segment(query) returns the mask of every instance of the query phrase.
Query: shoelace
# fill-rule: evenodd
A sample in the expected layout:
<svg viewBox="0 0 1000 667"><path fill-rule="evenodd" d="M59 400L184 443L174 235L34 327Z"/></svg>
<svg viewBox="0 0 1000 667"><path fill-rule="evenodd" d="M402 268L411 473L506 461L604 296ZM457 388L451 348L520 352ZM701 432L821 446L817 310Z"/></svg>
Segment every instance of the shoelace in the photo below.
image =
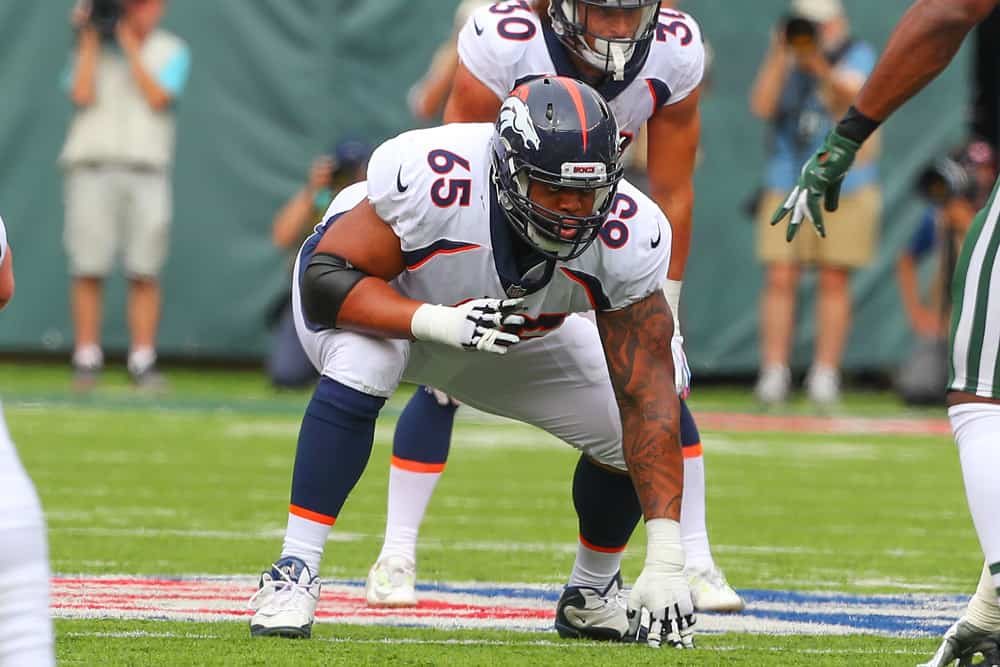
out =
<svg viewBox="0 0 1000 667"><path fill-rule="evenodd" d="M269 576L269 580L252 595L248 602L249 609L258 610L260 606L258 600L263 594L269 593L276 607L282 610L296 607L295 601L297 597L304 594L316 600L319 598L319 579L315 578L307 584L303 585L292 579L287 572L278 568L272 563L272 570L280 572L281 580L275 580Z"/></svg>

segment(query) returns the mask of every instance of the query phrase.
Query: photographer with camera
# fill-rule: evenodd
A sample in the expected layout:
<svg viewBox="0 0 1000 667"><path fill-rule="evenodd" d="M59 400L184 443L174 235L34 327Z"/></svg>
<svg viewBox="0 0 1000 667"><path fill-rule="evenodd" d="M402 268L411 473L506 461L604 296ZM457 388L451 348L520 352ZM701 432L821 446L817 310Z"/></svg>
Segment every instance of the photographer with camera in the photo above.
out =
<svg viewBox="0 0 1000 667"><path fill-rule="evenodd" d="M312 162L306 182L283 206L275 215L272 225L272 238L275 246L289 254L288 263L290 275L298 249L321 220L331 201L343 188L366 179L366 167L373 147L363 139L352 137L338 141L327 154L318 156ZM301 388L315 381L317 373L304 350L296 332L291 301L291 290L289 285L272 341L266 367L268 376L275 388Z"/></svg>
<svg viewBox="0 0 1000 667"><path fill-rule="evenodd" d="M75 108L59 161L64 174L65 217L64 242L69 261L75 344L73 359L75 387L86 390L94 385L104 362L100 336L104 281L120 249L128 282L128 323L132 335L127 367L134 383L141 388L158 388L164 383L156 368L155 338L160 314L159 274L165 260L172 201L170 172L173 160L175 137L174 105L184 89L190 66L189 48L178 37L158 27L166 8L166 0L78 0L71 18L78 37L64 84Z"/></svg>
<svg viewBox="0 0 1000 667"><path fill-rule="evenodd" d="M914 235L897 260L896 271L902 302L915 337L910 356L901 368L897 380L897 390L905 402L913 404L943 404L948 373L947 340L951 311L951 282L961 244L976 214L989 196L996 173L994 150L984 141L973 141L961 149L926 166L918 178L915 190L929 204ZM936 255L938 266L928 287L926 298L922 297L918 272L921 261L932 255Z"/></svg>
<svg viewBox="0 0 1000 667"><path fill-rule="evenodd" d="M814 153L835 119L845 112L875 64L876 53L871 46L850 36L849 23L839 0L792 0L789 13L774 30L769 50L760 68L751 93L751 112L770 124L769 158L757 211L757 254L766 268L760 306L762 367L756 387L757 398L768 405L786 400L790 389L789 359L794 330L796 294L802 268L814 267L818 270L817 337L812 366L806 379L806 391L813 402L824 405L838 401L840 388L839 369L849 330L851 307L849 280L851 271L869 263L874 255L881 203L876 164L877 141L868 142L845 181L840 206L827 229L829 238L822 243L817 235L802 234L787 244L784 231L770 225L771 214L795 183L801 163Z"/></svg>

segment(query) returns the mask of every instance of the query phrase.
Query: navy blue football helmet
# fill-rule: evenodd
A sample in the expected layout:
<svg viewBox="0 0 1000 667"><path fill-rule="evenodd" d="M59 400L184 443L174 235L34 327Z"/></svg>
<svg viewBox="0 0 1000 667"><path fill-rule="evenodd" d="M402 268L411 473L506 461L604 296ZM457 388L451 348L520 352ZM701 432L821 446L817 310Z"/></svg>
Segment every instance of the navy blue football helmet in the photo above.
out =
<svg viewBox="0 0 1000 667"><path fill-rule="evenodd" d="M493 140L493 176L499 201L509 222L523 241L549 259L566 260L580 256L595 240L610 211L623 170L617 123L606 101L590 86L569 77L540 77L516 87L501 106ZM532 183L548 186L594 191L592 211L587 215L575 216L541 206L528 197Z"/></svg>
<svg viewBox="0 0 1000 667"><path fill-rule="evenodd" d="M621 80L644 64L654 36L661 4L659 0L550 0L549 11L553 30L563 44L590 65L607 73L617 80ZM601 34L592 27L591 13L598 11L618 11L630 24L633 34ZM587 37L594 41L592 45Z"/></svg>

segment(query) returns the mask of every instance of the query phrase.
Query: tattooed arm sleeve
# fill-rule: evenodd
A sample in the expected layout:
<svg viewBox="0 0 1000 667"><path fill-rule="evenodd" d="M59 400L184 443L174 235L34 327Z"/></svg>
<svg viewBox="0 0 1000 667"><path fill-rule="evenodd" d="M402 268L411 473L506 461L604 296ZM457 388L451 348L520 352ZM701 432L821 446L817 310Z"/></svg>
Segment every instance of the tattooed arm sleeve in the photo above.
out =
<svg viewBox="0 0 1000 667"><path fill-rule="evenodd" d="M658 290L647 297L621 310L597 313L597 320L609 371L621 416L624 457L639 498L646 520L661 518L679 520L683 479L683 463L679 435L679 404L673 382L673 364L670 343L674 321L662 292Z"/></svg>

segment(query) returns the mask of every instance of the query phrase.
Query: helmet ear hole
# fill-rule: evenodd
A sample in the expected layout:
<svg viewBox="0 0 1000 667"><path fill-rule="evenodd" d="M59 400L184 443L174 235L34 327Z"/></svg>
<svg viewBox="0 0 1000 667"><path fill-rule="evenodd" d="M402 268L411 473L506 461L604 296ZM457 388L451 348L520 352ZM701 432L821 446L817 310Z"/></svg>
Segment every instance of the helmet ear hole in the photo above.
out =
<svg viewBox="0 0 1000 667"><path fill-rule="evenodd" d="M545 115L547 120L552 121L554 116L554 109L553 104L549 103L546 108L546 113Z"/></svg>

